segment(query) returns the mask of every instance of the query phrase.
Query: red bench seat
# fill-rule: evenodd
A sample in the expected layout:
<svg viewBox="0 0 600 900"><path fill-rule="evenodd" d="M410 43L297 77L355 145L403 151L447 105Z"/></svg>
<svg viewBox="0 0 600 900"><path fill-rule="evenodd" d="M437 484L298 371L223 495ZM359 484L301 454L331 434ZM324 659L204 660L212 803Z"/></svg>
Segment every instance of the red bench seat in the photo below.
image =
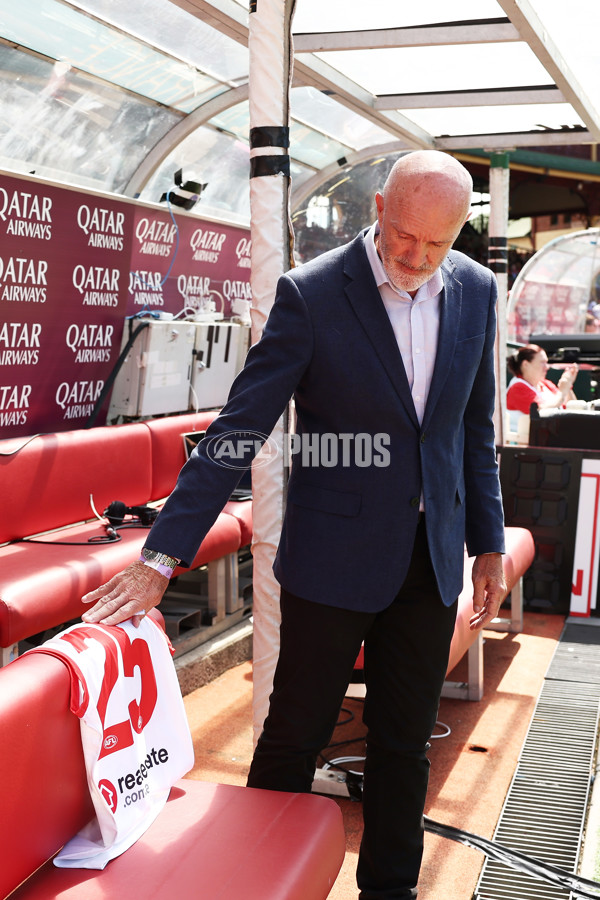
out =
<svg viewBox="0 0 600 900"><path fill-rule="evenodd" d="M89 536L105 536L105 529L94 516L93 507L101 514L113 500L123 501L127 506L158 505L171 492L185 457L182 433L205 430L217 413L213 411L131 424L37 436L29 441L18 439L0 442L0 564L0 644L3 662L7 662L19 641L79 617L82 611L81 596L111 578L138 556L147 536L146 528L121 529L119 542L87 543ZM228 511L221 513L203 542L190 569L206 565L219 567L209 586L224 593L235 579L228 576L225 558L235 559L237 553L251 538L251 503L242 514L235 509L242 504L228 504ZM214 605L221 609L236 604L220 593ZM20 540L34 536L48 546ZM178 568L176 576L187 570Z"/></svg>
<svg viewBox="0 0 600 900"><path fill-rule="evenodd" d="M93 815L86 779L78 719L69 711L70 681L68 670L60 661L43 653L22 656L0 670L0 803L0 843L3 861L0 867L0 897L15 900L95 900L133 896L150 900L191 900L200 896L212 900L326 900L344 858L345 838L340 809L333 800L311 795L282 793L183 779L174 787L166 807L138 842L102 870L58 869L49 860Z"/></svg>
<svg viewBox="0 0 600 900"><path fill-rule="evenodd" d="M147 529L125 529L120 532L121 540L111 544L86 544L88 536L99 536L105 533L97 522L73 526L44 536L39 540L60 542L47 544L19 542L0 548L0 645L8 647L33 635L81 616L85 608L80 601L83 595L107 581L137 557L146 539ZM201 546L190 568L197 568L232 553L236 553L240 546L240 528L230 515L220 514ZM60 543L66 541L81 541L83 546L72 546ZM188 570L178 567L177 574Z"/></svg>
<svg viewBox="0 0 600 900"><path fill-rule="evenodd" d="M482 629L472 631L468 623L473 614L473 588L471 575L474 559L467 556L465 551L463 589L458 599L457 617L451 645L447 673L449 675L465 653L470 652L468 683L446 682L442 695L449 697L466 697L472 700L479 700L483 695L483 662ZM509 619L499 618L486 625L486 629L518 631L522 629L523 614L520 582L522 577L534 560L535 548L532 534L525 528L505 527L506 551L502 558L507 590L511 595L511 615ZM354 667L356 673L360 673L364 667L364 656L361 648ZM360 683L350 685L349 696L364 694L364 688Z"/></svg>

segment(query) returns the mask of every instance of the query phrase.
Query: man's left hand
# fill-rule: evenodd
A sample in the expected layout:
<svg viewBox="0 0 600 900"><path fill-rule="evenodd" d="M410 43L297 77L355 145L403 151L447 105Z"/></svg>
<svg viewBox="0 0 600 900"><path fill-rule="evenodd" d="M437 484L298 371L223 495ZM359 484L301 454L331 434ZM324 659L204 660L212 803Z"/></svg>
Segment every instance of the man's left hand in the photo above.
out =
<svg viewBox="0 0 600 900"><path fill-rule="evenodd" d="M481 628L497 616L500 606L508 591L503 571L502 554L498 553L491 553L477 556L474 562L472 573L473 589L473 606L474 614L470 620L470 629L475 630Z"/></svg>

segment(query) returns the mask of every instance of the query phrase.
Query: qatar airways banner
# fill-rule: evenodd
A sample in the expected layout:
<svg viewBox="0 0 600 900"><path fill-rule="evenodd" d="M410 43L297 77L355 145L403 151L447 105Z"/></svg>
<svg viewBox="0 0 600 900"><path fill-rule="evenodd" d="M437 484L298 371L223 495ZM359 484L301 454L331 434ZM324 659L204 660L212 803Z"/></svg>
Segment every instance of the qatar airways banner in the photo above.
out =
<svg viewBox="0 0 600 900"><path fill-rule="evenodd" d="M36 179L0 173L0 439L105 424L110 397L102 392L119 356L125 319L148 311L178 313L185 309L199 310L210 301L227 317L236 298L250 299L249 229L207 221L191 214L103 194L63 187Z"/></svg>
<svg viewBox="0 0 600 900"><path fill-rule="evenodd" d="M250 240L248 231L227 224L206 222L195 217L178 215L171 217L168 210L159 211L138 206L134 211L133 240L126 315L131 316L143 310L162 310L176 315L186 310L192 313L205 309L212 301L215 309L227 318L236 299L250 300Z"/></svg>

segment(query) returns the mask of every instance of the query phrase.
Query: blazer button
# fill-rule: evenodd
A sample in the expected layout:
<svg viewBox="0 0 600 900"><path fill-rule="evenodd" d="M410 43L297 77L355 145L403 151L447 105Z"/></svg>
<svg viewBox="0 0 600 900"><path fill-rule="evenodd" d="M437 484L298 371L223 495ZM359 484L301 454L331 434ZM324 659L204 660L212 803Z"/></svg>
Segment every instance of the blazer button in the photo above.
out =
<svg viewBox="0 0 600 900"><path fill-rule="evenodd" d="M426 437L425 433L422 433L420 439L420 441L423 445L424 441L425 443Z"/></svg>
<svg viewBox="0 0 600 900"><path fill-rule="evenodd" d="M418 506L420 502L420 498L418 497L414 497L410 499L410 504L413 508Z"/></svg>

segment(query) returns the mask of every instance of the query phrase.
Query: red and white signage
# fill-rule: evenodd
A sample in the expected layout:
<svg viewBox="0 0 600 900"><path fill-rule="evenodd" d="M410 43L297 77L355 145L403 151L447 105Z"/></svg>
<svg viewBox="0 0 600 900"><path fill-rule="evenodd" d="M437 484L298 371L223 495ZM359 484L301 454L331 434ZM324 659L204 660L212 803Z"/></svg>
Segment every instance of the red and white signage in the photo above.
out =
<svg viewBox="0 0 600 900"><path fill-rule="evenodd" d="M596 603L598 580L598 566L600 547L600 459L583 459L579 497L570 609L571 616L590 616L592 610L596 608Z"/></svg>

